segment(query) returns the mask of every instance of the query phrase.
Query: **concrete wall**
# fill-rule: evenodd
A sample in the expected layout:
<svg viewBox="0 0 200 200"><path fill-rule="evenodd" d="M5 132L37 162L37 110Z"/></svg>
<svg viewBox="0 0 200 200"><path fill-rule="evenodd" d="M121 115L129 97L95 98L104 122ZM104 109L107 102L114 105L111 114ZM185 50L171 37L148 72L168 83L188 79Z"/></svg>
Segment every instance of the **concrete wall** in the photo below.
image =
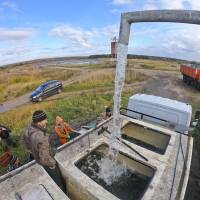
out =
<svg viewBox="0 0 200 200"><path fill-rule="evenodd" d="M42 166L33 162L33 163L28 164L21 167L22 168L17 170L19 171L14 171L11 173L6 174L5 176L1 177L0 182L0 199L3 200L37 200L70 200L54 182L44 169Z"/></svg>

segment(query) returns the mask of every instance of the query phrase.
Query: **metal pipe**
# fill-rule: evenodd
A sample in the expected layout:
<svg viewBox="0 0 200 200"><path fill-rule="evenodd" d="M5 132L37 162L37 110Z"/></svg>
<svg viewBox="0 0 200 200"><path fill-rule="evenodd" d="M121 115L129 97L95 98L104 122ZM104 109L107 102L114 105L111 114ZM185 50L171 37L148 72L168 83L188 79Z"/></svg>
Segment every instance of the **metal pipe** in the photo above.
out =
<svg viewBox="0 0 200 200"><path fill-rule="evenodd" d="M145 22L170 22L179 23L196 24L200 24L200 11L188 10L152 10L148 11L140 11L132 12L122 13L121 17L120 28L119 39L119 43L126 45L128 45L130 33L130 27L132 23Z"/></svg>

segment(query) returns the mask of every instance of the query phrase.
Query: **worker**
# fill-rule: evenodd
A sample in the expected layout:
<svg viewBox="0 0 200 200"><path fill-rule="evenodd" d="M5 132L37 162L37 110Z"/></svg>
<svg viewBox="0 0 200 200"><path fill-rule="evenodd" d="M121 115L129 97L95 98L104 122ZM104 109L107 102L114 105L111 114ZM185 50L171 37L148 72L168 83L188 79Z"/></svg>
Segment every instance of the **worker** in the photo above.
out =
<svg viewBox="0 0 200 200"><path fill-rule="evenodd" d="M5 126L1 125L0 126L0 135L1 139L7 139L9 137L11 130Z"/></svg>
<svg viewBox="0 0 200 200"><path fill-rule="evenodd" d="M3 125L0 125L0 143L4 152L0 157L0 166L2 167L6 167L8 171L11 171L19 167L20 166L20 162L18 158L12 153L11 148L16 147L17 147L17 144L11 136L11 134L10 136L11 130L7 127Z"/></svg>
<svg viewBox="0 0 200 200"><path fill-rule="evenodd" d="M97 118L96 126L103 122L105 120L106 120L112 116L111 108L107 106L106 105L105 110L100 116L100 117Z"/></svg>
<svg viewBox="0 0 200 200"><path fill-rule="evenodd" d="M23 142L28 150L29 151L30 151L37 163L38 163L43 166L48 173L60 188L65 192L65 188L64 183L61 176L60 171L54 158L55 153L55 149L51 146L50 139L50 133L49 135L46 127L48 122L47 120L47 116L45 112L41 110L38 110L33 113L32 120L32 122L23 135Z"/></svg>
<svg viewBox="0 0 200 200"><path fill-rule="evenodd" d="M61 144L63 144L67 143L70 139L70 134L72 137L73 132L75 131L74 129L70 127L68 123L64 122L63 118L62 118L59 116L57 116L56 118L55 125L56 123L55 127L55 131L59 138Z"/></svg>
<svg viewBox="0 0 200 200"><path fill-rule="evenodd" d="M104 119L107 119L111 117L112 115L111 108L110 107L106 107L105 112Z"/></svg>
<svg viewBox="0 0 200 200"><path fill-rule="evenodd" d="M3 125L0 125L0 133L1 143L3 144L4 148L12 147L16 147L17 145L17 144L11 136L10 137L11 130L7 127Z"/></svg>

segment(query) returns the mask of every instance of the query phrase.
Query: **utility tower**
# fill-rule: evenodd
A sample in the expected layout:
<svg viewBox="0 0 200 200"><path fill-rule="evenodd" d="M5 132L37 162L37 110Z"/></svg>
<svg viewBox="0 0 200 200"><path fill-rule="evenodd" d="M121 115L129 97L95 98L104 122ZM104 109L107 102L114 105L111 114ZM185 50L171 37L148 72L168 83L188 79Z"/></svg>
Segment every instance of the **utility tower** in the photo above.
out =
<svg viewBox="0 0 200 200"><path fill-rule="evenodd" d="M111 39L111 58L117 58L117 42L118 44L117 40L116 35L115 37Z"/></svg>

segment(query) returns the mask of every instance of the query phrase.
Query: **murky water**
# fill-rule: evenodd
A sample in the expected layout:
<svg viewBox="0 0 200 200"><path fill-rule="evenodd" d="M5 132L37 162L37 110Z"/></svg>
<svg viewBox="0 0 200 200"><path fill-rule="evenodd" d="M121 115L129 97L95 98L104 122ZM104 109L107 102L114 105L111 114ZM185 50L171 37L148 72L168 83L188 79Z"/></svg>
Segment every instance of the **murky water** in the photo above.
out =
<svg viewBox="0 0 200 200"><path fill-rule="evenodd" d="M141 198L144 193L150 182L151 178L134 170L127 167L125 163L117 161L117 160L104 153L101 148L97 149L84 158L75 165L84 173L97 183L103 187L117 197L122 200L137 200Z"/></svg>
<svg viewBox="0 0 200 200"><path fill-rule="evenodd" d="M160 132L143 127L133 123L130 122L126 124L122 129L123 135L122 133L122 138L136 144L152 151L156 152L160 154L164 154L169 143L170 137L170 136Z"/></svg>

